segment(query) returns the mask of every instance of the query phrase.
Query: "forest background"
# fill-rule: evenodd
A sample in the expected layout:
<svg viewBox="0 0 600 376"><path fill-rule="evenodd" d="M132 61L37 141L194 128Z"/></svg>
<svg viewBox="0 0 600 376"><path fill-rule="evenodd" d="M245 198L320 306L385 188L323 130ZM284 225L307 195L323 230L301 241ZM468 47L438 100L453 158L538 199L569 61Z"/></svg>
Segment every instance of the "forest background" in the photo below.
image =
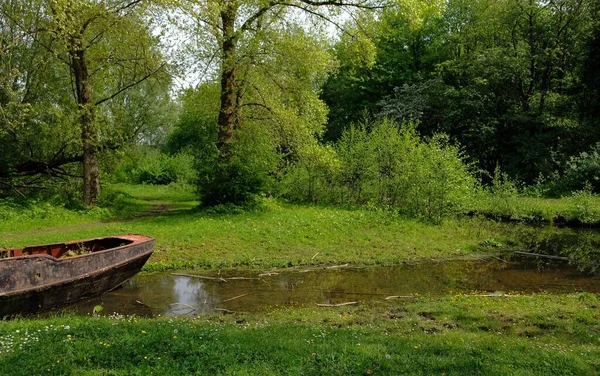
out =
<svg viewBox="0 0 600 376"><path fill-rule="evenodd" d="M390 208L404 214L436 221L448 215L472 210L489 193L553 197L597 193L600 189L600 6L592 0L481 0L369 2L317 1L134 1L6 0L0 6L0 191L4 207L38 199L75 209L113 205L118 194L101 194L100 185L116 182L193 185L203 205L252 205L267 195L292 200Z"/></svg>

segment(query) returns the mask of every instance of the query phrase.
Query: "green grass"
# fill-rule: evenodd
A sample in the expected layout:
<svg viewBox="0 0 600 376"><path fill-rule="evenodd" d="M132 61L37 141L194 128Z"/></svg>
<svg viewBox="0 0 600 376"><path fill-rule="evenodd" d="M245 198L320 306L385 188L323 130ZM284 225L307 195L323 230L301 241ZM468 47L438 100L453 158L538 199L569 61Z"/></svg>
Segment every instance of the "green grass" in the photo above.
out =
<svg viewBox="0 0 600 376"><path fill-rule="evenodd" d="M567 223L577 225L600 225L600 197L595 195L580 193L564 198L542 198L522 196L516 194L502 197L488 193L481 193L475 197L465 210L465 212L477 213L488 217L521 222L546 223Z"/></svg>
<svg viewBox="0 0 600 376"><path fill-rule="evenodd" d="M148 205L167 204L171 210L177 210L192 209L198 206L197 196L193 193L193 188L189 186L173 184L171 185L140 185L118 184L112 184L109 189L128 195L130 206L134 213L140 211L140 206Z"/></svg>
<svg viewBox="0 0 600 376"><path fill-rule="evenodd" d="M244 266L254 268L281 267L308 265L349 263L368 265L394 265L402 262L428 258L439 258L502 252L516 249L543 253L552 244L574 243L576 251L593 249L594 239L583 238L573 231L548 228L541 230L520 225L501 223L478 218L447 219L437 226L383 212L333 206L293 204L268 199L261 210L219 213L214 210L198 210L194 192L177 187L117 185L109 188L117 193L117 210L110 211L99 209L102 215L93 210L85 212L75 212L60 208L47 208L48 215L25 215L6 218L0 226L0 247L14 247L127 233L144 234L156 238L155 251L144 270L160 270L180 268ZM560 207L556 201L530 200L541 205ZM560 253L559 247L554 247L549 253ZM578 244L577 239L586 240L587 244Z"/></svg>
<svg viewBox="0 0 600 376"><path fill-rule="evenodd" d="M166 203L171 210L187 210L195 207L199 204L190 188L175 186L160 186L115 184L104 187L104 195L99 206L88 209L70 209L41 200L25 200L21 202L5 201L0 200L0 233L7 237L14 235L56 228L78 226L128 218L150 211Z"/></svg>
<svg viewBox="0 0 600 376"><path fill-rule="evenodd" d="M0 323L0 374L25 375L42 373L76 375L114 375L135 374L179 375L184 374L251 375L263 374L350 375L372 374L445 375L481 374L486 375L594 375L600 371L600 317L598 296L589 294L559 296L543 295L536 296L491 297L457 296L440 299L417 298L409 301L388 302L356 307L288 309L265 314L152 319L60 316L41 320L17 320Z"/></svg>
<svg viewBox="0 0 600 376"><path fill-rule="evenodd" d="M17 233L55 226L66 226L74 224L82 224L96 222L104 218L108 215L108 211L98 208L94 208L90 210L82 211L71 210L45 202L28 202L24 204L8 204L0 202L0 231L7 236Z"/></svg>
<svg viewBox="0 0 600 376"><path fill-rule="evenodd" d="M600 303L598 295L584 293L575 295L543 295L502 297L450 296L443 298L418 297L337 308L291 308L258 314L214 315L180 318L91 317L59 316L41 319L22 319L0 322L0 375L54 374L61 375L170 375L195 374L240 375L274 374L339 375L381 374L436 375L592 375L600 373ZM451 219L435 225L363 209L291 204L269 199L262 210L220 214L213 210L198 210L194 193L179 187L113 185L111 210L72 211L55 207L6 209L0 229L0 246L16 246L126 233L140 233L156 237L156 250L145 270L187 267L246 266L253 268L296 265L353 263L390 265L417 259L478 255L516 249L539 251L571 243L580 251L586 247L596 248L595 232L584 236L572 230L538 229L517 224L506 224L475 218ZM563 201L530 200L550 212L567 204Z"/></svg>
<svg viewBox="0 0 600 376"><path fill-rule="evenodd" d="M339 207L290 204L274 200L267 201L264 210L243 212L239 214L219 214L209 210L199 211L193 193L182 191L173 193L168 187L138 186L120 186L134 201L142 201L141 208L160 207L164 209L147 216L139 215L139 211L128 210L129 219L89 220L81 213L57 224L52 221L24 225L22 230L18 230L18 223L7 221L0 229L0 247L13 247L127 233L143 233L156 239L155 253L149 261L146 270L192 267L231 267L235 266L264 267L277 267L316 264L348 263L393 265L408 260L465 255L480 249L479 244L488 239L501 236L498 224L479 219L449 220L439 225L433 225L384 213Z"/></svg>

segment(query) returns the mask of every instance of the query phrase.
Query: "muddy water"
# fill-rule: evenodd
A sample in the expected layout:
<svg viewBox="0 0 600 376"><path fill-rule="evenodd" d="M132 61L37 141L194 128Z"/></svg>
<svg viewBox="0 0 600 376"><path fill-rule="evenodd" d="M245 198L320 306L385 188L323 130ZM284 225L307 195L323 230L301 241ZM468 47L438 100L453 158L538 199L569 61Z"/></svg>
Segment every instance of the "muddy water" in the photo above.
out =
<svg viewBox="0 0 600 376"><path fill-rule="evenodd" d="M364 302L383 299L393 295L408 295L441 296L459 292L468 293L475 291L482 293L534 293L538 292L565 293L584 291L600 293L600 280L584 276L564 264L515 261L507 262L495 259L482 260L459 260L440 262L425 262L418 264L393 267L368 267L360 268L345 266L330 268L312 268L280 270L266 275L256 271L228 269L220 274L226 281L215 279L204 279L168 273L141 274L125 283L123 287L99 297L68 307L66 311L82 314L90 314L96 305L103 305L103 314L117 313L128 315L154 316L159 315L190 315L206 312L251 312L266 311L282 307L311 306L318 304L335 304L352 301ZM218 271L184 271L183 273L219 278Z"/></svg>

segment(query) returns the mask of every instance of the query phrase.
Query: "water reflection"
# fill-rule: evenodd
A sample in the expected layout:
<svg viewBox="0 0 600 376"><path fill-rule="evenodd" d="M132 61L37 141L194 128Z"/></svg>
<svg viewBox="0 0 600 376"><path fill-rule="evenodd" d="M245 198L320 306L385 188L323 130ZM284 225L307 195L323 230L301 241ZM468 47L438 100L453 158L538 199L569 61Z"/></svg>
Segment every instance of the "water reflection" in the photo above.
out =
<svg viewBox="0 0 600 376"><path fill-rule="evenodd" d="M128 281L119 289L100 297L67 307L68 312L89 314L97 304L103 305L105 313L135 314L145 316L166 315L190 315L206 312L252 312L272 310L280 307L309 306L321 303L335 304L352 301L382 300L391 295L413 295L438 296L461 292L507 292L532 293L536 292L565 293L581 291L600 292L600 281L580 274L573 268L558 264L508 262L491 258L491 260L432 262L394 267L348 267L332 269L323 268L314 270L280 270L276 275L260 276L260 272L244 270L227 270L222 275L227 281L201 279L169 273L142 274ZM217 277L217 271L186 271L190 274ZM227 279L232 277L242 277L248 279Z"/></svg>

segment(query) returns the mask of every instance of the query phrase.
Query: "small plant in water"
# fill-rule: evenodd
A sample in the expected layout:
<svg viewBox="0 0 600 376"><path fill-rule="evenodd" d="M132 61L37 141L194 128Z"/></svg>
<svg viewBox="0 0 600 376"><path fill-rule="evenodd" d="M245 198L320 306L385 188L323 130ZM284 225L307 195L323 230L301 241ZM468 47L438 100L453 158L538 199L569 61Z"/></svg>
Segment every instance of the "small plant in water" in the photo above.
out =
<svg viewBox="0 0 600 376"><path fill-rule="evenodd" d="M93 313L94 316L98 315L102 310L103 312L103 306L101 305L96 305L93 309L92 313Z"/></svg>

